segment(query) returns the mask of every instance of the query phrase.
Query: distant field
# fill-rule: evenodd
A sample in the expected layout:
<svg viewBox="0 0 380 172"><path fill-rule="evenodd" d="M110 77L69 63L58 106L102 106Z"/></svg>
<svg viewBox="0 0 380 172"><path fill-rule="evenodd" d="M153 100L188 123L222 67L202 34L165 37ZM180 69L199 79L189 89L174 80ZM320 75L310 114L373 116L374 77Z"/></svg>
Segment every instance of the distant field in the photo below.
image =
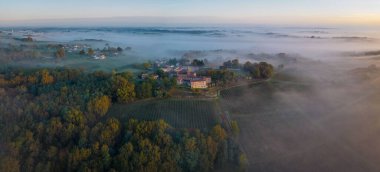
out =
<svg viewBox="0 0 380 172"><path fill-rule="evenodd" d="M39 67L53 67L51 68L60 67L77 68L81 68L87 71L100 71L98 70L110 72L113 70L120 72L128 71L136 73L141 72L141 70L137 69L131 67L130 64L140 62L136 57L124 55L116 57L109 57L103 60L96 60L90 57L86 56L81 56L77 54L72 54L74 53L68 54L63 59L57 60L51 57L47 58L29 60L27 59L8 63L7 65L11 66L32 67L30 68Z"/></svg>
<svg viewBox="0 0 380 172"><path fill-rule="evenodd" d="M22 51L31 51L35 52L33 57L25 56L20 57L15 60L9 60L0 53L0 68L11 67L36 68L46 67L49 68L61 67L76 68L81 68L87 71L98 71L100 70L110 72L116 70L119 72L130 71L136 73L140 72L141 70L132 67L129 65L136 63L141 63L147 60L137 55L133 52L129 51L125 51L117 56L110 56L103 60L96 60L89 56L85 55L79 55L79 52L65 52L65 57L59 59L55 58L54 53L56 52L56 48L47 48L49 44L53 45L64 44L75 44L75 43L91 45L95 50L95 47L102 49L107 42L101 41L78 41L69 43L65 42L38 41L30 42L25 42L19 41L7 36L5 37L0 34L2 44L0 44L0 48L7 48L9 43L13 46L18 47L21 45L28 45L36 48L23 48ZM5 60L4 62L1 60Z"/></svg>
<svg viewBox="0 0 380 172"><path fill-rule="evenodd" d="M186 100L168 99L166 100L154 100L139 102L127 105L119 104L113 105L109 113L110 114L126 120L132 118L143 120L152 120L163 119L169 123L172 126L176 128L190 128L207 129L213 126L218 123L217 116L217 109L216 102L212 100L198 100L192 99Z"/></svg>

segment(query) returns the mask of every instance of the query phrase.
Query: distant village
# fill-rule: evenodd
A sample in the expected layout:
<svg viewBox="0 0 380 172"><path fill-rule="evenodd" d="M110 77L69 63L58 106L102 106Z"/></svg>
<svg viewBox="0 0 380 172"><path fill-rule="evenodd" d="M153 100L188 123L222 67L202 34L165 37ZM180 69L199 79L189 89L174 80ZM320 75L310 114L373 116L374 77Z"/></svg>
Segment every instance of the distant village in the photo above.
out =
<svg viewBox="0 0 380 172"><path fill-rule="evenodd" d="M48 45L49 48L58 48L57 52L55 53L57 58L58 57L63 57L65 53L74 53L74 54L78 53L81 55L87 55L96 60L103 60L107 58L108 57L117 56L123 51L129 51L133 48L129 47L124 48L118 47L112 47L107 43L106 43L104 48L102 49L96 48L98 49L93 49L90 45L83 43L66 43L64 44ZM33 42L35 41L33 37L37 36L40 34L29 30L24 30L16 31L12 30L6 31L0 31L0 33L4 33L9 36L11 36L16 40L22 41L25 42ZM84 40L79 40L82 41L95 41L92 39L86 39ZM62 50L59 49L62 48ZM59 54L58 56L56 55Z"/></svg>
<svg viewBox="0 0 380 172"><path fill-rule="evenodd" d="M102 50L98 49L92 49L89 45L85 44L64 44L63 46L64 50L68 52L69 53L78 53L81 55L86 55L86 54L92 57L93 59L98 60L103 60L107 58L108 57L114 56L118 56L122 51L132 49L129 47L122 49L121 47L117 47L117 48L109 46L109 44L106 44L106 45Z"/></svg>

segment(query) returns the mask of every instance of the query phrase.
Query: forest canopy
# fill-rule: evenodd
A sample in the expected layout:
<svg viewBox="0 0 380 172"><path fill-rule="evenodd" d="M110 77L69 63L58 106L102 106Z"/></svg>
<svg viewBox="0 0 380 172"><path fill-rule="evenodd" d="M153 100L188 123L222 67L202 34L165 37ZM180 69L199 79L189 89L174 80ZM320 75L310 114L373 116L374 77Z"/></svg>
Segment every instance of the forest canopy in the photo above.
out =
<svg viewBox="0 0 380 172"><path fill-rule="evenodd" d="M224 128L218 124L208 130L204 130L181 128L173 128L163 120L151 121L140 121L133 119L125 121L109 115L108 110L114 103L127 103L147 97L161 96L172 86L170 81L156 80L139 81L135 79L130 73L106 73L101 71L88 73L78 69L48 69L26 70L11 69L0 72L0 110L2 114L0 118L0 144L1 148L0 157L0 171L142 171L211 171L222 167L227 164L242 164L242 153L232 138Z"/></svg>

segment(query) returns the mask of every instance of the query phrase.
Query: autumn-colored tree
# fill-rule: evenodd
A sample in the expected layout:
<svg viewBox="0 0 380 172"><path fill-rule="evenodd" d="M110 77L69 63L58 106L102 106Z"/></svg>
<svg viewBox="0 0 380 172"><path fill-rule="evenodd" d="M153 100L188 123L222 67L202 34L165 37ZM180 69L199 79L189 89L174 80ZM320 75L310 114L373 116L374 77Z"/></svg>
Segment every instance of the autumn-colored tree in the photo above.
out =
<svg viewBox="0 0 380 172"><path fill-rule="evenodd" d="M231 120L231 127L232 133L236 136L240 133L240 129L238 125L237 121L233 120L232 122Z"/></svg>
<svg viewBox="0 0 380 172"><path fill-rule="evenodd" d="M0 92L1 96L0 103L1 117L8 120L0 120L1 131L2 135L0 145L5 149L0 152L0 171L121 171L211 171L216 170L216 164L234 163L238 166L240 150L230 143L235 139L230 139L220 125L216 126L209 132L202 130L175 129L163 120L149 121L141 121L134 119L126 121L118 115L111 117L103 116L111 105L109 96L115 96L113 100L118 100L117 90L128 90L128 101L133 100L135 91L132 77L128 74L117 73L113 74L100 72L88 74L79 70L63 69L51 69L47 70L12 71L8 73L0 74L1 85ZM154 89L162 86L162 83L149 81ZM35 76L35 79L29 79L29 76ZM96 114L98 118L89 117Z"/></svg>
<svg viewBox="0 0 380 172"><path fill-rule="evenodd" d="M219 124L215 126L214 126L211 131L211 136L212 136L214 140L218 141L225 140L225 139L227 136L227 135L226 131L222 128L220 124Z"/></svg>
<svg viewBox="0 0 380 172"><path fill-rule="evenodd" d="M87 107L88 111L93 113L100 117L104 116L108 111L111 105L111 99L107 96L103 96L95 98L89 102Z"/></svg>
<svg viewBox="0 0 380 172"><path fill-rule="evenodd" d="M121 76L129 81L132 81L133 79L133 73L129 71L125 72L120 73L120 77Z"/></svg>
<svg viewBox="0 0 380 172"><path fill-rule="evenodd" d="M242 152L239 156L238 163L240 172L241 171L246 171L246 168L248 164L248 160L245 154L243 153Z"/></svg>
<svg viewBox="0 0 380 172"><path fill-rule="evenodd" d="M143 63L143 67L146 69L149 69L152 65L152 64L148 62L144 62L146 63Z"/></svg>
<svg viewBox="0 0 380 172"><path fill-rule="evenodd" d="M88 51L88 55L92 56L95 52L94 51L92 48L89 48Z"/></svg>
<svg viewBox="0 0 380 172"><path fill-rule="evenodd" d="M42 84L46 85L51 84L54 82L54 77L52 75L51 76L47 70L42 70L41 73L41 79L40 79Z"/></svg>
<svg viewBox="0 0 380 172"><path fill-rule="evenodd" d="M30 76L28 76L27 80L29 84L36 84L37 82L37 77L32 75Z"/></svg>
<svg viewBox="0 0 380 172"><path fill-rule="evenodd" d="M19 165L20 165L18 160L16 158L1 156L0 159L0 171L9 172L19 172L20 170Z"/></svg>
<svg viewBox="0 0 380 172"><path fill-rule="evenodd" d="M91 153L91 149L85 148L75 148L71 151L69 159L69 164L70 171L75 171L75 169L78 169L80 165L90 157Z"/></svg>
<svg viewBox="0 0 380 172"><path fill-rule="evenodd" d="M57 58L61 58L65 56L65 51L63 47L61 47L56 51L55 55Z"/></svg>

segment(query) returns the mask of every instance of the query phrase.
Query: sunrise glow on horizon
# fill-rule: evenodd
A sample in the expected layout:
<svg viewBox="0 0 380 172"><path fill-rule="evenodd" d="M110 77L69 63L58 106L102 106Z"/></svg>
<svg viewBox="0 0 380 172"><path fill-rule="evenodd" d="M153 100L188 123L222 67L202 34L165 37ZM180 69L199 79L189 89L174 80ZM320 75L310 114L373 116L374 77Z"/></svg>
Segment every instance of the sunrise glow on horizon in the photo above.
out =
<svg viewBox="0 0 380 172"><path fill-rule="evenodd" d="M98 18L133 17L139 16L143 23L145 17L156 17L177 18L171 22L181 21L192 18L191 22L207 23L207 21L198 21L198 19L204 17L216 18L218 23L241 23L264 24L339 24L366 25L380 25L380 1L374 0L350 0L335 2L328 0L311 1L307 0L282 0L254 1L240 0L236 1L222 0L212 0L206 1L198 0L186 1L182 0L178 1L166 0L159 1L155 0L125 1L120 0L106 1L97 0L89 1L77 1L71 0L59 1L38 0L34 1L14 0L10 1L0 0L0 22L4 24L17 22L37 20L71 19ZM49 22L54 23L54 21Z"/></svg>

